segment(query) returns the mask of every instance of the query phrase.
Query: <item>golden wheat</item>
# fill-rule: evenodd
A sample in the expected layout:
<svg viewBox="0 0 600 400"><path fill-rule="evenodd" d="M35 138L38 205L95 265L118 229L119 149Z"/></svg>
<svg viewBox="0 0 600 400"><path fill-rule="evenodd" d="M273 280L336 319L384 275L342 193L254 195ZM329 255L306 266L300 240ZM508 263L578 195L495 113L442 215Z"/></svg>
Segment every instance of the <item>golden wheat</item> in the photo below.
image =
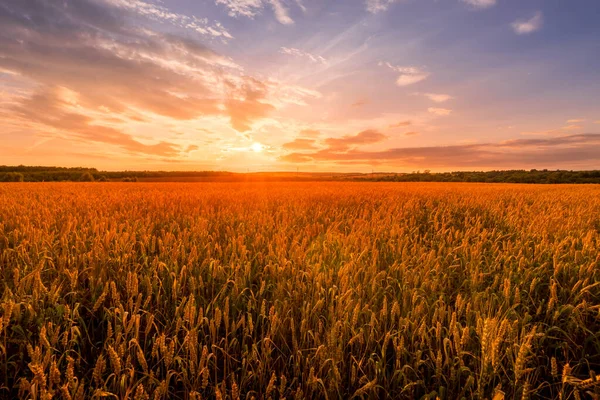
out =
<svg viewBox="0 0 600 400"><path fill-rule="evenodd" d="M524 185L323 183L90 184L0 184L0 198L0 398L238 399L369 398L599 398L600 388L595 372L600 369L600 188L595 186L528 186Z"/></svg>

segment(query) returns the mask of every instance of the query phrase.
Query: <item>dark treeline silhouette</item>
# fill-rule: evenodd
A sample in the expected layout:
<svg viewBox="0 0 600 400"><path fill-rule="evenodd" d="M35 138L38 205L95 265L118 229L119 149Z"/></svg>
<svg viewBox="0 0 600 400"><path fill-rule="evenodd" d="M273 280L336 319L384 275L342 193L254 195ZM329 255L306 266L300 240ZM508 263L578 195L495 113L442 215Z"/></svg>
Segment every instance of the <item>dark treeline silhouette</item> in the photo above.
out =
<svg viewBox="0 0 600 400"><path fill-rule="evenodd" d="M408 182L472 182L495 183L524 183L541 184L588 183L600 183L600 170L589 171L541 170L531 169L533 170L511 170L489 171L449 172L441 173L417 172L402 174L384 174L367 176L357 179L375 181Z"/></svg>
<svg viewBox="0 0 600 400"><path fill-rule="evenodd" d="M77 167L73 168L57 167L33 166L21 166L0 166L0 182L14 181L35 182L72 181L116 181L135 182L141 179L161 179L195 177L218 177L231 175L235 175L227 172L199 171L185 171L181 172L177 171L172 172L168 171L100 171L95 168L83 168Z"/></svg>
<svg viewBox="0 0 600 400"><path fill-rule="evenodd" d="M536 183L541 184L574 183L600 183L600 170L588 171L544 170L522 170L482 171L432 173L428 171L408 173L374 173L370 174L322 173L300 173L282 172L250 173L246 174L221 171L100 171L94 168L76 168L33 166L24 166L0 166L0 182L39 182L70 181L85 182L98 181L102 182L113 181L133 182L142 181L261 181L304 181L313 180L407 182L473 182L496 183Z"/></svg>

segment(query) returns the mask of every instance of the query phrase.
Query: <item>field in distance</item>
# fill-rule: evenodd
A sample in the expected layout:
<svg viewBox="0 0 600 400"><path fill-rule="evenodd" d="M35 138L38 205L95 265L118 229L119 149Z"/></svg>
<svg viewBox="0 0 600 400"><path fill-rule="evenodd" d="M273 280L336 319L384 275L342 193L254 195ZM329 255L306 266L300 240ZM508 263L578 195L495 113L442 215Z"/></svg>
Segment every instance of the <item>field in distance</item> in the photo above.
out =
<svg viewBox="0 0 600 400"><path fill-rule="evenodd" d="M600 398L600 295L600 186L341 182L217 183L95 183L5 183L0 186L0 398L128 398L139 399L428 398L435 399L486 398Z"/></svg>

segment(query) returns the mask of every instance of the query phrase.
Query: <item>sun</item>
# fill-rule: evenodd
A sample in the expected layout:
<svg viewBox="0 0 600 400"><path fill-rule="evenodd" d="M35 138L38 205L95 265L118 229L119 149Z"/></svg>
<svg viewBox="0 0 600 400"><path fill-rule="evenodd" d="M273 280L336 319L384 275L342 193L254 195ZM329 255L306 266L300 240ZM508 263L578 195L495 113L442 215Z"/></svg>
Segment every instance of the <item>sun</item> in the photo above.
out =
<svg viewBox="0 0 600 400"><path fill-rule="evenodd" d="M258 153L262 152L264 150L265 146L260 143L256 142L255 143L251 145L250 149L255 152Z"/></svg>

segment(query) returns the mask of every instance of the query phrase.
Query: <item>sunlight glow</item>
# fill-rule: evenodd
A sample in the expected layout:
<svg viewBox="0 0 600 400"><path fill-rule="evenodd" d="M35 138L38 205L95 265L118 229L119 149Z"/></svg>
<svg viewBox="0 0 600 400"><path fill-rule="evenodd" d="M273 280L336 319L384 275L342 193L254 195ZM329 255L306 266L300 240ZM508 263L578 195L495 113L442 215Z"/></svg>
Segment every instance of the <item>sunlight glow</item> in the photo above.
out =
<svg viewBox="0 0 600 400"><path fill-rule="evenodd" d="M249 148L253 151L257 153L259 153L263 151L265 147L265 146L260 143L256 142Z"/></svg>

